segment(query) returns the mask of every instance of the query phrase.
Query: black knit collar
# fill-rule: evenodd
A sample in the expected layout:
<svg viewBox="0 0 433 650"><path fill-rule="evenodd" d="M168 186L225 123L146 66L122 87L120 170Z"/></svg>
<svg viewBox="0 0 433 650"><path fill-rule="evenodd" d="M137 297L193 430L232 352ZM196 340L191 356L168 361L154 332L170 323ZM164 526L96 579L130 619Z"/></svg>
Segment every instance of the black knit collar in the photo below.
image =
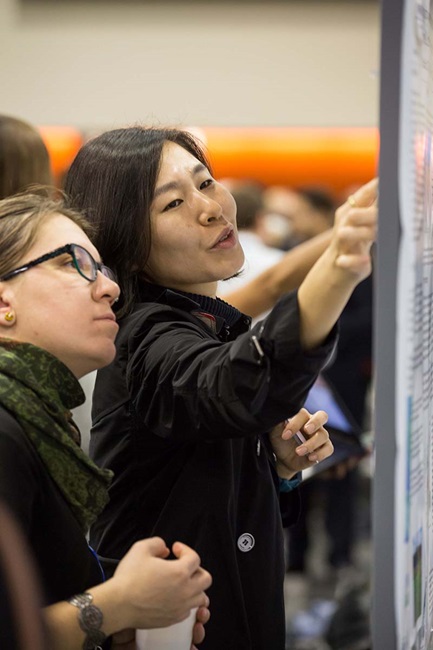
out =
<svg viewBox="0 0 433 650"><path fill-rule="evenodd" d="M222 318L229 327L232 327L243 315L239 310L228 303L219 298L214 298L207 296L177 290L177 293L181 294L197 303L203 312L210 314L217 318Z"/></svg>
<svg viewBox="0 0 433 650"><path fill-rule="evenodd" d="M167 303L193 312L198 309L206 314L212 315L220 324L224 324L231 328L242 319L243 324L248 326L251 319L245 315L236 308L221 299L172 289L142 281L139 285L140 299L145 301L154 300Z"/></svg>

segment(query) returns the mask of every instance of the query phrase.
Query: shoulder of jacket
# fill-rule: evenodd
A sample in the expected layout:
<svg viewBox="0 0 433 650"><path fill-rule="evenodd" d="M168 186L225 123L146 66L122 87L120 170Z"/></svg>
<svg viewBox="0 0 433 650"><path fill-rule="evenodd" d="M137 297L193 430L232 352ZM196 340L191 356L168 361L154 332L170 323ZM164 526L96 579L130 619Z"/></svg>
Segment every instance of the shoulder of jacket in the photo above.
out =
<svg viewBox="0 0 433 650"><path fill-rule="evenodd" d="M22 427L13 415L4 407L0 404L0 439L6 444L10 444L19 449L28 451L33 456L34 454L34 448Z"/></svg>
<svg viewBox="0 0 433 650"><path fill-rule="evenodd" d="M24 431L21 426L12 414L4 407L0 403L0 433L10 434L16 434L21 436L25 436Z"/></svg>

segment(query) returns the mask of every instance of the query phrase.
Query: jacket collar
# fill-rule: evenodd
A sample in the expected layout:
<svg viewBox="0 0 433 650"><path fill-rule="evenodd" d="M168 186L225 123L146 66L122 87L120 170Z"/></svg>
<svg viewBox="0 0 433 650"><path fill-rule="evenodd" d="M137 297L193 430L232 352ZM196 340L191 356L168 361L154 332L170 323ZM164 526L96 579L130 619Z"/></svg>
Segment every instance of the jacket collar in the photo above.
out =
<svg viewBox="0 0 433 650"><path fill-rule="evenodd" d="M178 291L157 285L142 281L139 286L140 296L140 300L144 302L153 301L186 311L197 317L219 336L224 334L224 338L228 338L230 330L236 331L236 335L241 331L245 331L249 329L251 322L251 318L245 315L234 307L219 298L214 299L209 297Z"/></svg>

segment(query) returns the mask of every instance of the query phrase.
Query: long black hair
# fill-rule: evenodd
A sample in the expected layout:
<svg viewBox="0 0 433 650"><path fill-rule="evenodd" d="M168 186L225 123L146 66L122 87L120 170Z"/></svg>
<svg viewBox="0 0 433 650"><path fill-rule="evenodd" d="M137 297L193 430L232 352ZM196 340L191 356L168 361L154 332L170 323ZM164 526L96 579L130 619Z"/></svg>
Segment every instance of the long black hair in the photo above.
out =
<svg viewBox="0 0 433 650"><path fill-rule="evenodd" d="M149 256L151 244L150 211L161 162L162 149L166 141L171 141L181 146L195 157L211 171L210 164L200 142L188 132L172 128L141 127L137 126L109 131L91 140L80 149L67 174L65 188L69 203L85 215L94 228L95 234L92 239L105 264L114 270L122 291L118 312L120 317L130 312L136 298L138 276L143 272Z"/></svg>

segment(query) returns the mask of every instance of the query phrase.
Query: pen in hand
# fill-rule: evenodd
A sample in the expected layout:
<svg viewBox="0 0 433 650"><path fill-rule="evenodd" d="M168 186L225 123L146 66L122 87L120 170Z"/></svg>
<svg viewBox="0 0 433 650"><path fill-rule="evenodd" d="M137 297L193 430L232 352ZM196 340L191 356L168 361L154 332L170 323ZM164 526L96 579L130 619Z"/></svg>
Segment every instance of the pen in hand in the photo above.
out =
<svg viewBox="0 0 433 650"><path fill-rule="evenodd" d="M299 445L300 445L306 442L306 439L304 435L299 431L293 437L295 438ZM315 460L315 463L318 464L319 462L319 460Z"/></svg>
<svg viewBox="0 0 433 650"><path fill-rule="evenodd" d="M306 442L306 438L304 436L301 432L297 432L294 436L294 437L300 445Z"/></svg>

